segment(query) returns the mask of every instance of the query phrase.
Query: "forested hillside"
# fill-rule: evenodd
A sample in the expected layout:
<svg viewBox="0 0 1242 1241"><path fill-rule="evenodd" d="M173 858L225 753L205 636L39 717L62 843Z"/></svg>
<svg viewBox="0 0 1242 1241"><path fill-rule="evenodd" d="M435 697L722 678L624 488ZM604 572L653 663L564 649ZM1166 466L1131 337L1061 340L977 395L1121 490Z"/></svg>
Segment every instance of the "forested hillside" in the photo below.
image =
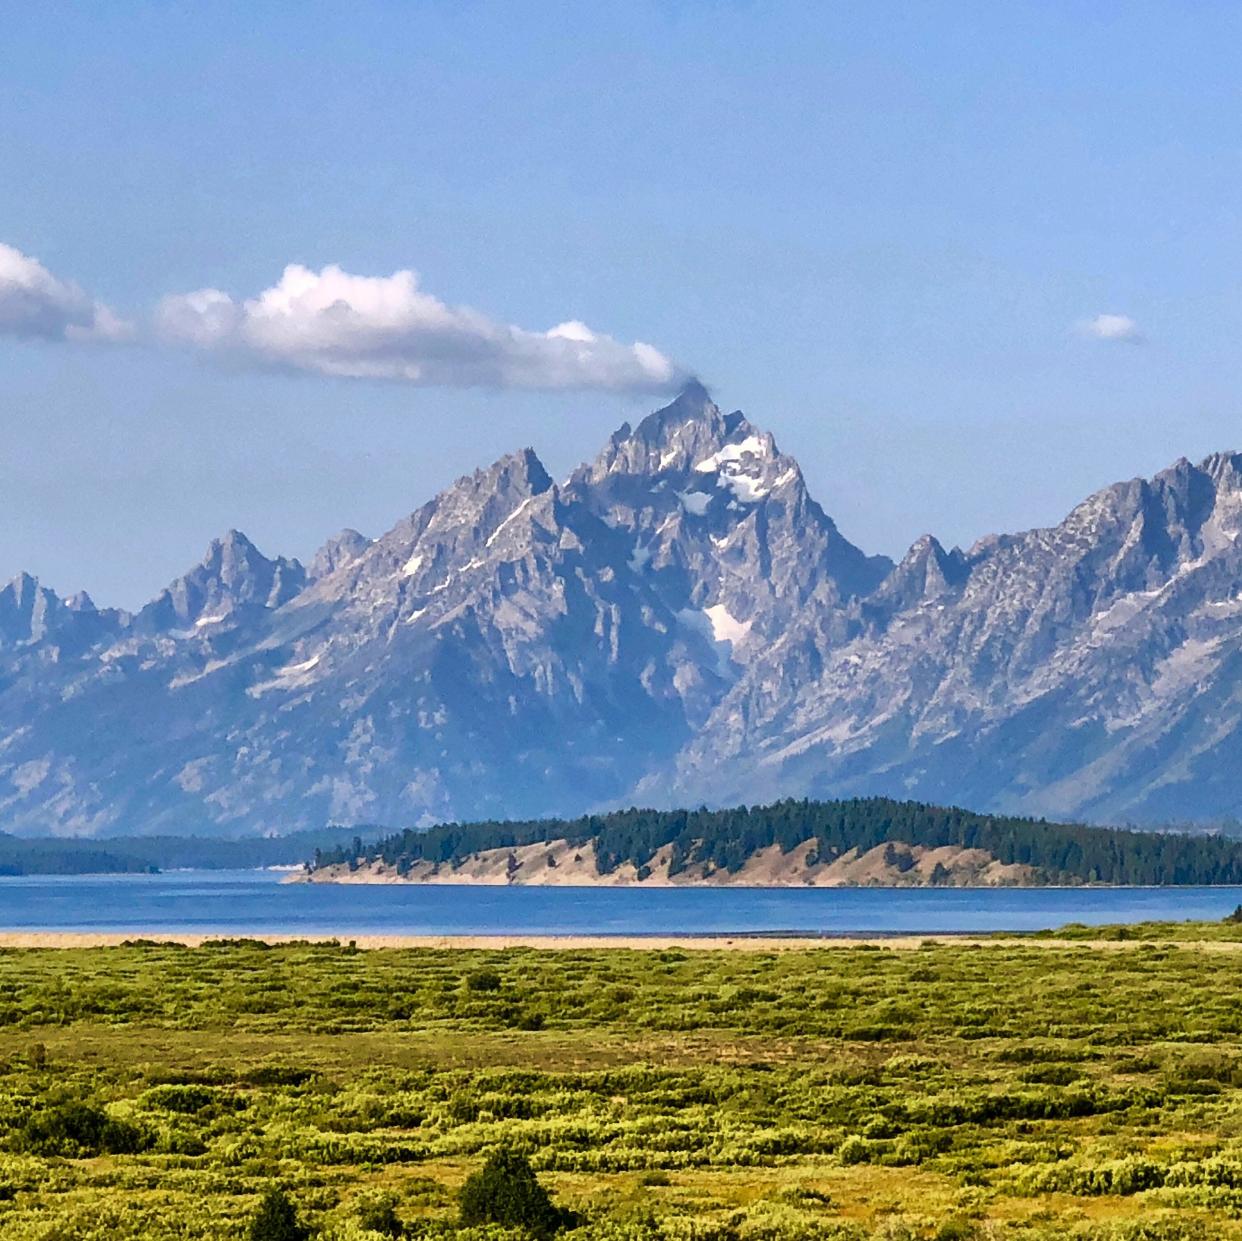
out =
<svg viewBox="0 0 1242 1241"><path fill-rule="evenodd" d="M661 849L670 848L669 873L675 875L695 866L736 874L757 852L777 846L784 854L813 840L813 861L830 861L852 850L863 852L888 844L937 848L946 846L984 851L1002 864L1029 866L1047 883L1094 883L1136 885L1242 884L1242 844L1220 837L1111 829L975 813L967 810L878 797L822 802L788 799L767 806L669 811L634 809L577 818L444 824L425 831L405 830L368 845L361 843L316 853L315 868L383 863L403 874L419 862L455 865L485 851L556 841L593 849L597 873L607 875L626 863L643 870Z"/></svg>

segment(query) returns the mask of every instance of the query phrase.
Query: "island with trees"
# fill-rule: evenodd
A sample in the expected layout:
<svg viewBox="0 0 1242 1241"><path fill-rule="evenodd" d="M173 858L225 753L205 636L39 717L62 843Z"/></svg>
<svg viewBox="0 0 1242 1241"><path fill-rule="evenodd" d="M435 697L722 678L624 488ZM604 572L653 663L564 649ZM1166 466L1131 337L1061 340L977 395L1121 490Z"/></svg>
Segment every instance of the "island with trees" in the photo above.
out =
<svg viewBox="0 0 1242 1241"><path fill-rule="evenodd" d="M456 823L399 831L367 843L361 837L317 852L300 878L315 882L395 882L550 885L617 885L862 886L1214 885L1242 883L1242 842L1221 835L1147 831L1050 822L876 797L831 801L785 800L764 806L681 810L630 809L569 819Z"/></svg>

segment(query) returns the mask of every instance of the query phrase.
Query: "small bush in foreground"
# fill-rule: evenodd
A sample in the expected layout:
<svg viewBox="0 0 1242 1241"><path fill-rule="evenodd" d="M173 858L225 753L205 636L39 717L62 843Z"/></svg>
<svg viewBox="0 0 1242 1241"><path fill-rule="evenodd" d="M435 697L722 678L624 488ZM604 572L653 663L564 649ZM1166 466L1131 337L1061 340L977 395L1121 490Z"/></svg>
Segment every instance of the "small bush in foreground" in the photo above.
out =
<svg viewBox="0 0 1242 1241"><path fill-rule="evenodd" d="M300 1222L293 1205L286 1194L278 1188L272 1188L264 1197L248 1231L248 1241L306 1241L310 1233Z"/></svg>
<svg viewBox="0 0 1242 1241"><path fill-rule="evenodd" d="M562 1226L570 1222L566 1214L554 1205L547 1191L539 1182L525 1156L511 1150L500 1150L490 1156L481 1170L471 1175L462 1187L460 1198L461 1223L467 1226L492 1224L525 1229L537 1237L550 1237Z"/></svg>
<svg viewBox="0 0 1242 1241"><path fill-rule="evenodd" d="M387 1237L398 1238L402 1236L404 1229L391 1197L385 1194L373 1194L365 1197L359 1202L357 1213L358 1224L364 1229Z"/></svg>

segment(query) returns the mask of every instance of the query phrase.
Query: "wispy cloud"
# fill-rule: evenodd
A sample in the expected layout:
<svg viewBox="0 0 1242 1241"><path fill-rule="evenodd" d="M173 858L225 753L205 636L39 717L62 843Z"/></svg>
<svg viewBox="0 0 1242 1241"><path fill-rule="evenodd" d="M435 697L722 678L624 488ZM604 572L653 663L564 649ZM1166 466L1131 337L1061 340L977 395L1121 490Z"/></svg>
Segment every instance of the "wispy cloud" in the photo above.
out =
<svg viewBox="0 0 1242 1241"><path fill-rule="evenodd" d="M4 243L0 243L0 334L32 339L116 342L133 336L133 326L120 318L105 304L93 299L76 284L56 277L35 259Z"/></svg>
<svg viewBox="0 0 1242 1241"><path fill-rule="evenodd" d="M1115 342L1136 344L1143 341L1144 337L1136 321L1127 315L1111 313L1102 313L1078 323L1078 329L1081 334L1090 338L1108 342Z"/></svg>
<svg viewBox="0 0 1242 1241"><path fill-rule="evenodd" d="M161 337L259 365L341 377L390 379L426 386L656 391L670 388L685 378L685 373L653 346L640 342L625 344L573 320L540 332L501 323L469 308L449 305L420 288L416 274L406 269L385 277L355 276L332 264L317 272L300 265L289 265L275 285L242 302L213 287L167 297L157 309L156 324Z"/></svg>

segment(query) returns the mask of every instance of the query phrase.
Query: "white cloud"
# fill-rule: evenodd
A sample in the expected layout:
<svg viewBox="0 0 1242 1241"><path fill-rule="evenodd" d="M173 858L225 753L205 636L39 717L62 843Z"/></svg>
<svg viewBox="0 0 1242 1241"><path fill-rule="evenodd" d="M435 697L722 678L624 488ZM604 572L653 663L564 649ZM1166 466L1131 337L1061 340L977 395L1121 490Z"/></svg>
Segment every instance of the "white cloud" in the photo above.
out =
<svg viewBox="0 0 1242 1241"><path fill-rule="evenodd" d="M685 374L654 347L637 341L630 345L596 333L579 321L564 322L544 332L498 323L469 308L450 306L419 288L417 274L406 269L385 277L356 276L332 264L317 272L299 265L289 265L276 285L241 303L213 288L164 298L157 311L157 326L163 336L265 365L345 377L390 379L431 386L563 389L663 390L685 379Z"/></svg>
<svg viewBox="0 0 1242 1241"><path fill-rule="evenodd" d="M1143 340L1143 336L1135 320L1126 315L1107 313L1101 313L1090 319L1082 321L1078 326L1081 333L1095 339L1111 342L1138 343Z"/></svg>
<svg viewBox="0 0 1242 1241"><path fill-rule="evenodd" d="M58 279L35 259L4 243L0 243L0 335L52 340L115 341L126 339L133 334L132 325L119 318L108 306L91 298L76 284Z"/></svg>
<svg viewBox="0 0 1242 1241"><path fill-rule="evenodd" d="M208 288L189 294L165 297L157 309L157 325L163 335L205 348L227 341L240 325L241 310L225 292Z"/></svg>

